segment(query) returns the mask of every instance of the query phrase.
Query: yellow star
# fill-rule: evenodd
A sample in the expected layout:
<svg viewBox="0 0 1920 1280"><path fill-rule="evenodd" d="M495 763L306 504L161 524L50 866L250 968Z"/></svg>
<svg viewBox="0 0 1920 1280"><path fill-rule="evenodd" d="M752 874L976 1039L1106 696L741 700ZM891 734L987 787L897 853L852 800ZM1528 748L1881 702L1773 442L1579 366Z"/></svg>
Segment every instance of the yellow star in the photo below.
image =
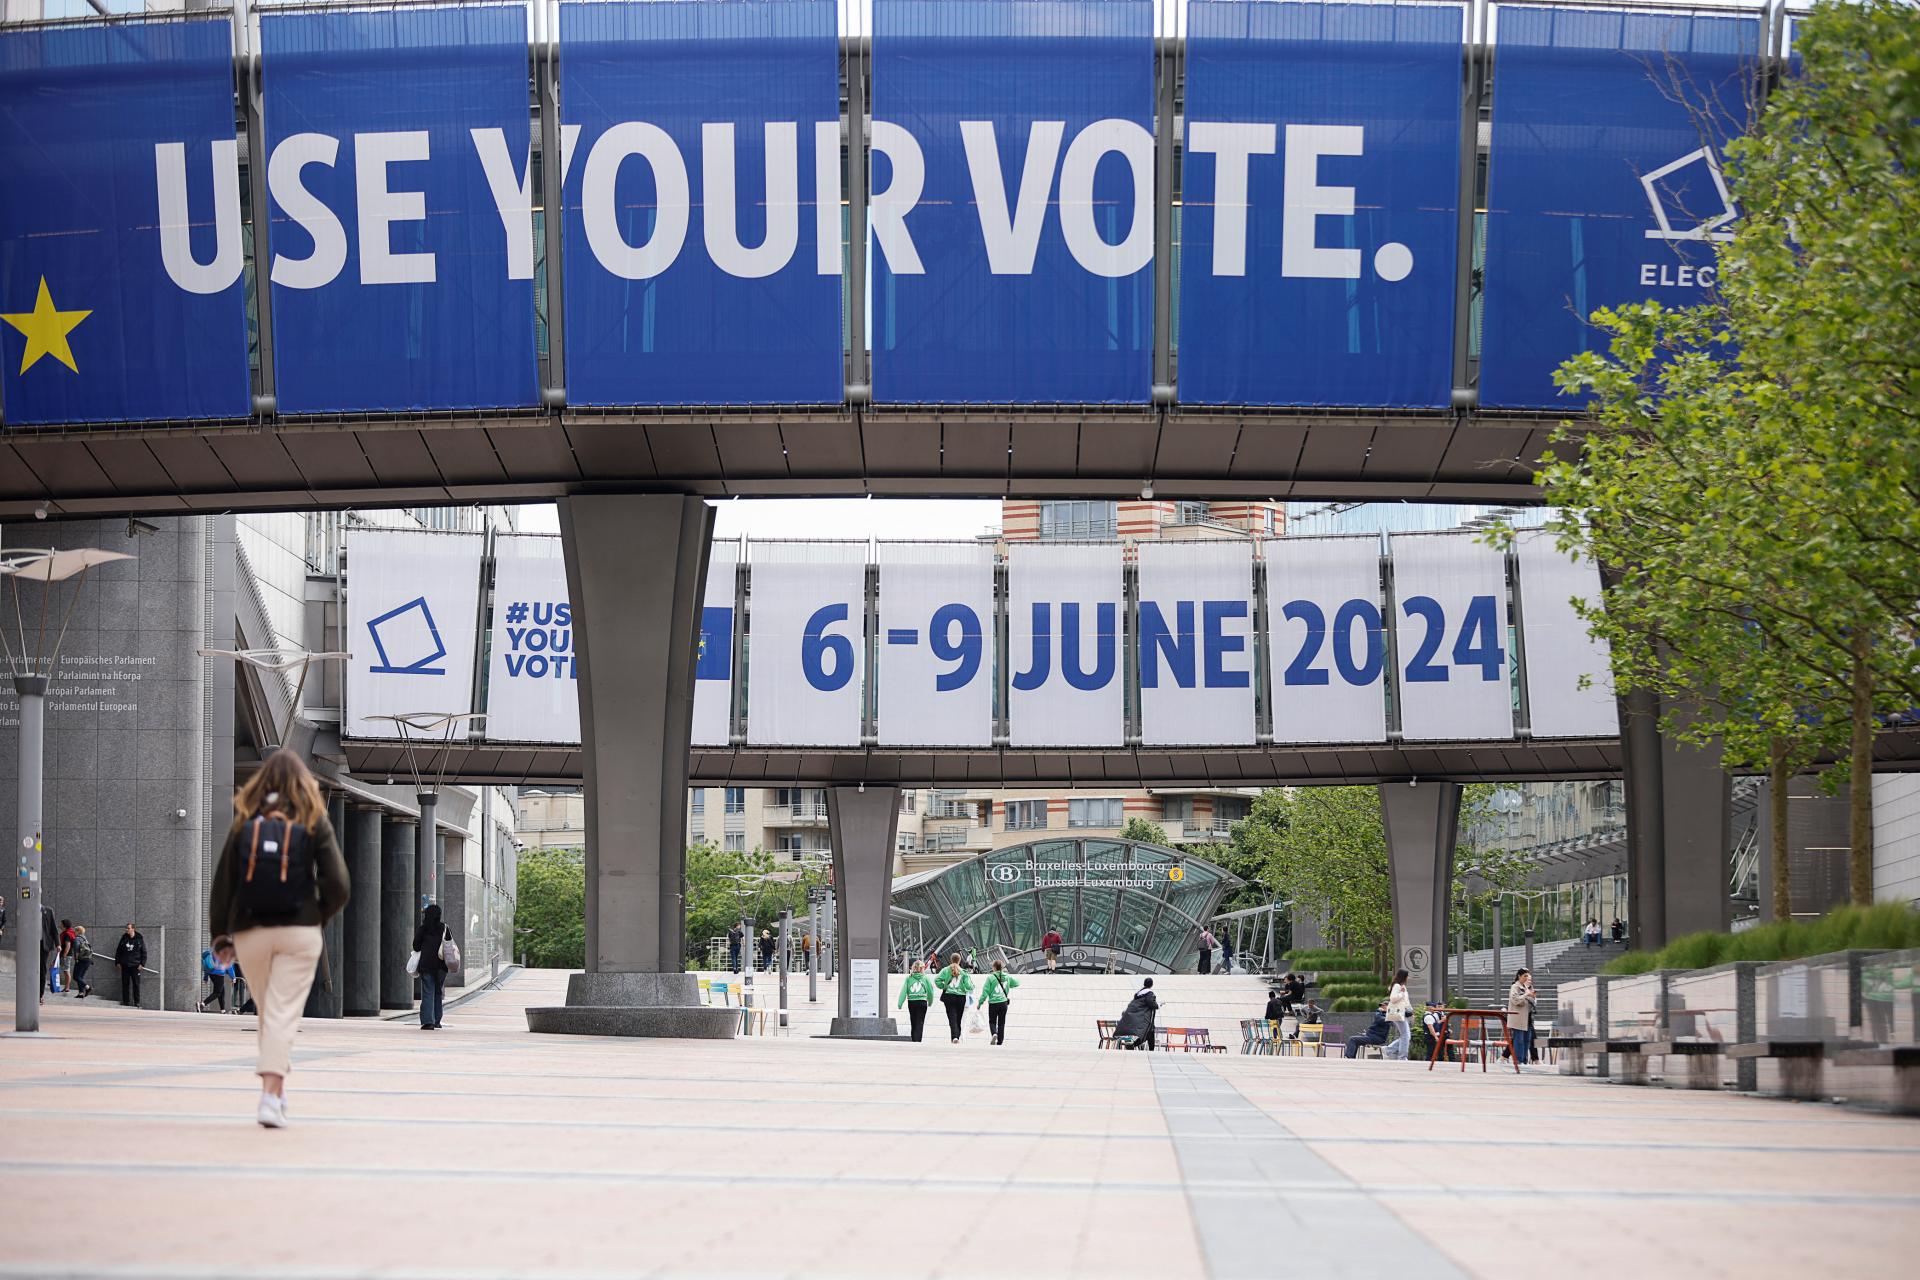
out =
<svg viewBox="0 0 1920 1280"><path fill-rule="evenodd" d="M44 355L51 355L70 370L78 373L67 335L81 322L93 313L89 310L61 311L55 309L45 278L41 277L35 307L31 313L0 314L0 318L27 337L20 373L24 374Z"/></svg>

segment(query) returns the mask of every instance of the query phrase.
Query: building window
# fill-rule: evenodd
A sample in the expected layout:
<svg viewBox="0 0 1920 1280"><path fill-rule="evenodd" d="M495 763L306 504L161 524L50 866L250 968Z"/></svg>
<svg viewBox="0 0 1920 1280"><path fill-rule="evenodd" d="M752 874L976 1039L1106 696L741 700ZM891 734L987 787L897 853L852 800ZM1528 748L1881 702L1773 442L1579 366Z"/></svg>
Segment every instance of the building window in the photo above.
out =
<svg viewBox="0 0 1920 1280"><path fill-rule="evenodd" d="M1247 819L1250 815L1251 801L1245 798L1216 797L1213 804L1215 827L1224 827Z"/></svg>
<svg viewBox="0 0 1920 1280"><path fill-rule="evenodd" d="M744 852L746 848L744 833L727 833L724 837L724 850L732 852Z"/></svg>
<svg viewBox="0 0 1920 1280"><path fill-rule="evenodd" d="M908 832L902 832L897 835L897 851L904 854L916 852L917 844L915 834Z"/></svg>
<svg viewBox="0 0 1920 1280"><path fill-rule="evenodd" d="M1117 536L1117 503L1113 501L1083 501L1048 501L1040 503L1040 521L1039 536L1044 539L1111 538Z"/></svg>
<svg viewBox="0 0 1920 1280"><path fill-rule="evenodd" d="M1192 824L1193 806L1191 797L1165 798L1162 803L1163 819L1167 824L1185 826Z"/></svg>
<svg viewBox="0 0 1920 1280"><path fill-rule="evenodd" d="M703 816L705 812L705 788L692 788L691 793L691 813L696 816Z"/></svg>
<svg viewBox="0 0 1920 1280"><path fill-rule="evenodd" d="M731 787L725 789L725 814L740 814L744 812L745 804L745 788Z"/></svg>
<svg viewBox="0 0 1920 1280"><path fill-rule="evenodd" d="M1005 802L1005 829L1010 831L1017 830L1043 830L1048 824L1046 799Z"/></svg>
<svg viewBox="0 0 1920 1280"><path fill-rule="evenodd" d="M916 808L916 792L912 790L903 790L901 797L901 811L905 813L914 813Z"/></svg>
<svg viewBox="0 0 1920 1280"><path fill-rule="evenodd" d="M1199 524L1208 520L1211 515L1210 503L1203 501L1181 500L1176 504L1176 523L1186 525Z"/></svg>
<svg viewBox="0 0 1920 1280"><path fill-rule="evenodd" d="M1123 800L1117 797L1096 799L1069 799L1068 827L1103 828L1116 829L1124 825Z"/></svg>

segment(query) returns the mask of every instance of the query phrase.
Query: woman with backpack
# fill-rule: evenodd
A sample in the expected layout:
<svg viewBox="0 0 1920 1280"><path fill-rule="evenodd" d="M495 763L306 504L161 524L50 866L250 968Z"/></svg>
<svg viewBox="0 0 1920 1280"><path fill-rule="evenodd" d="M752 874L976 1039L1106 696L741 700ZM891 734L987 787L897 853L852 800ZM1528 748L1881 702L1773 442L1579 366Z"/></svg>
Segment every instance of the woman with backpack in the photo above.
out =
<svg viewBox="0 0 1920 1280"><path fill-rule="evenodd" d="M997 959L992 962L992 971L983 981L981 991L981 1001L987 1005L991 1045L1003 1045L1010 990L1020 985L1019 981L1006 973L1003 962Z"/></svg>
<svg viewBox="0 0 1920 1280"><path fill-rule="evenodd" d="M962 1037L962 1023L969 996L974 989L973 978L962 968L962 955L957 951L952 954L950 964L940 970L934 981L941 993L941 1001L948 1017L952 1044L959 1044Z"/></svg>
<svg viewBox="0 0 1920 1280"><path fill-rule="evenodd" d="M284 748L274 751L234 797L235 817L213 878L209 915L213 957L223 965L239 960L258 1010L258 1054L256 1070L263 1084L256 1117L263 1127L278 1128L287 1124L284 1090L292 1043L323 949L322 925L346 905L350 890L348 873L316 782L299 756Z"/></svg>
<svg viewBox="0 0 1920 1280"><path fill-rule="evenodd" d="M441 905L435 903L426 907L414 938L412 949L417 957L416 977L421 981L420 1029L439 1029L442 1024L445 984L449 969L449 959L444 950L452 935L444 923Z"/></svg>

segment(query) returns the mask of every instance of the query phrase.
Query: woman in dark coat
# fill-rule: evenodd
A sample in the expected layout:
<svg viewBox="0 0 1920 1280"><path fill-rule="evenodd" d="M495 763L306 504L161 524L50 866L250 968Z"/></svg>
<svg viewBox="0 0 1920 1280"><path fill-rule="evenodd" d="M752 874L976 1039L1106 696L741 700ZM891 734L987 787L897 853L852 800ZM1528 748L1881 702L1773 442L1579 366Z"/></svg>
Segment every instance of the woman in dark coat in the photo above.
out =
<svg viewBox="0 0 1920 1280"><path fill-rule="evenodd" d="M413 941L413 948L420 956L417 973L421 986L420 1025L422 1029L437 1029L441 1026L445 985L448 969L440 949L449 932L443 921L442 908L437 904L431 904L426 909Z"/></svg>
<svg viewBox="0 0 1920 1280"><path fill-rule="evenodd" d="M1142 988L1133 997L1115 1028L1116 1042L1127 1036L1135 1039L1126 1048L1153 1050L1155 1046L1155 1023L1158 1007L1157 997L1152 989L1153 978L1146 978Z"/></svg>

